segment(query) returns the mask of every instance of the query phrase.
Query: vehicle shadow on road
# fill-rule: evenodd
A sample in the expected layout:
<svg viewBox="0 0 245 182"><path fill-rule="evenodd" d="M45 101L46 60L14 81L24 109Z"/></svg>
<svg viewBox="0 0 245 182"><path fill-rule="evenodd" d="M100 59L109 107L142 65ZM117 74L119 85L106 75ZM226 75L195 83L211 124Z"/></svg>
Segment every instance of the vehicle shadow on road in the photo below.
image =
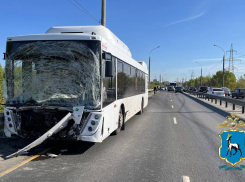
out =
<svg viewBox="0 0 245 182"><path fill-rule="evenodd" d="M52 140L48 140L46 141L40 145L30 150L25 154L23 155L27 156L31 156L36 155L48 149L50 149L50 150L34 160L32 161L43 160L51 157L45 154L49 153L57 155L77 155L82 154L85 152L94 145L94 143L78 141L72 141L74 142L63 140L57 140L59 141ZM6 138L0 138L0 162L5 160L9 160L6 157L11 154L18 151L18 150L23 148L28 145L36 139L32 139L12 138L8 138L4 137ZM62 150L66 150L63 153Z"/></svg>
<svg viewBox="0 0 245 182"><path fill-rule="evenodd" d="M53 154L57 157L59 157L61 155L79 155L83 154L93 146L94 146L95 143L91 142L76 141L72 142L66 141L58 141L63 143L59 143L56 147L53 148L45 154L40 156L32 161L38 161L48 159L50 158L49 154Z"/></svg>
<svg viewBox="0 0 245 182"><path fill-rule="evenodd" d="M24 147L33 141L29 140L29 139L16 138L18 137L14 138L1 137L0 140L0 161L6 159L6 155L7 156L15 152Z"/></svg>

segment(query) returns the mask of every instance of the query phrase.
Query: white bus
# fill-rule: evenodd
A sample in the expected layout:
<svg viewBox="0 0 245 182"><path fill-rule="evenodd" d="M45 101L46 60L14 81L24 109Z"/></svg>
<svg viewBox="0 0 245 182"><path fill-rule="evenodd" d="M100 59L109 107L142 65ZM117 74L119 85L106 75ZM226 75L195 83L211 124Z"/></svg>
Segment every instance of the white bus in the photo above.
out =
<svg viewBox="0 0 245 182"><path fill-rule="evenodd" d="M77 26L75 27L53 27L47 30L45 34L20 36L12 37L7 38L5 60L6 58L5 70L6 106L4 110L4 132L7 137L14 135L18 135L22 137L36 137L38 139L18 152L10 156L17 155L39 144L48 138L59 139L78 140L92 142L101 142L113 132L117 133L124 128L126 122L137 113L142 113L148 102L148 71L145 62L136 62L132 57L129 48L107 28L103 26Z"/></svg>

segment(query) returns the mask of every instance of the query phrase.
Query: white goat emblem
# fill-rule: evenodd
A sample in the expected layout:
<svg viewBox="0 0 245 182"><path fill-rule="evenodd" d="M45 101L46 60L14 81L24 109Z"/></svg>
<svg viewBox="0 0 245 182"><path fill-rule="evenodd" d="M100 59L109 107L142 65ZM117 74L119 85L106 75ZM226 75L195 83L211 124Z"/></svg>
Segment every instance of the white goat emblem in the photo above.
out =
<svg viewBox="0 0 245 182"><path fill-rule="evenodd" d="M241 154L239 155L242 156L242 152L240 148L239 144L235 143L231 143L231 140L232 134L228 134L227 137L226 141L228 141L228 148L226 156L227 156L229 151L230 151L230 158L231 156L231 155L235 155L237 152L237 150L239 150ZM236 152L233 154L232 153L232 148L235 149Z"/></svg>

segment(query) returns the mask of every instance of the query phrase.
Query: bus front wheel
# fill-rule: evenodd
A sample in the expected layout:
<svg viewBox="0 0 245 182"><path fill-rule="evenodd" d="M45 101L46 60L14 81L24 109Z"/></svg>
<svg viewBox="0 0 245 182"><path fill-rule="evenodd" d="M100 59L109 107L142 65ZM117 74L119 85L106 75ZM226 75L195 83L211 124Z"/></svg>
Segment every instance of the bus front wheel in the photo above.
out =
<svg viewBox="0 0 245 182"><path fill-rule="evenodd" d="M124 123L123 120L123 115L122 108L120 108L118 120L118 128L115 130L115 134L118 135L121 130L122 127Z"/></svg>

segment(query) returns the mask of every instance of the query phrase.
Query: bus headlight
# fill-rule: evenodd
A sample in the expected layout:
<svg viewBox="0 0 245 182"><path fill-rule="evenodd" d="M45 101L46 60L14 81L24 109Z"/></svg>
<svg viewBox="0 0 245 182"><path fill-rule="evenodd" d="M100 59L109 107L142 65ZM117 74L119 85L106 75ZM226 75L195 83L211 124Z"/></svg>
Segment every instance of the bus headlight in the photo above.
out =
<svg viewBox="0 0 245 182"><path fill-rule="evenodd" d="M86 125L83 130L82 135L83 135L87 136L92 135L98 130L100 122L101 122L102 114L100 113L91 113L90 112L91 116L86 124Z"/></svg>
<svg viewBox="0 0 245 182"><path fill-rule="evenodd" d="M95 119L99 119L100 116L96 114L94 117Z"/></svg>

